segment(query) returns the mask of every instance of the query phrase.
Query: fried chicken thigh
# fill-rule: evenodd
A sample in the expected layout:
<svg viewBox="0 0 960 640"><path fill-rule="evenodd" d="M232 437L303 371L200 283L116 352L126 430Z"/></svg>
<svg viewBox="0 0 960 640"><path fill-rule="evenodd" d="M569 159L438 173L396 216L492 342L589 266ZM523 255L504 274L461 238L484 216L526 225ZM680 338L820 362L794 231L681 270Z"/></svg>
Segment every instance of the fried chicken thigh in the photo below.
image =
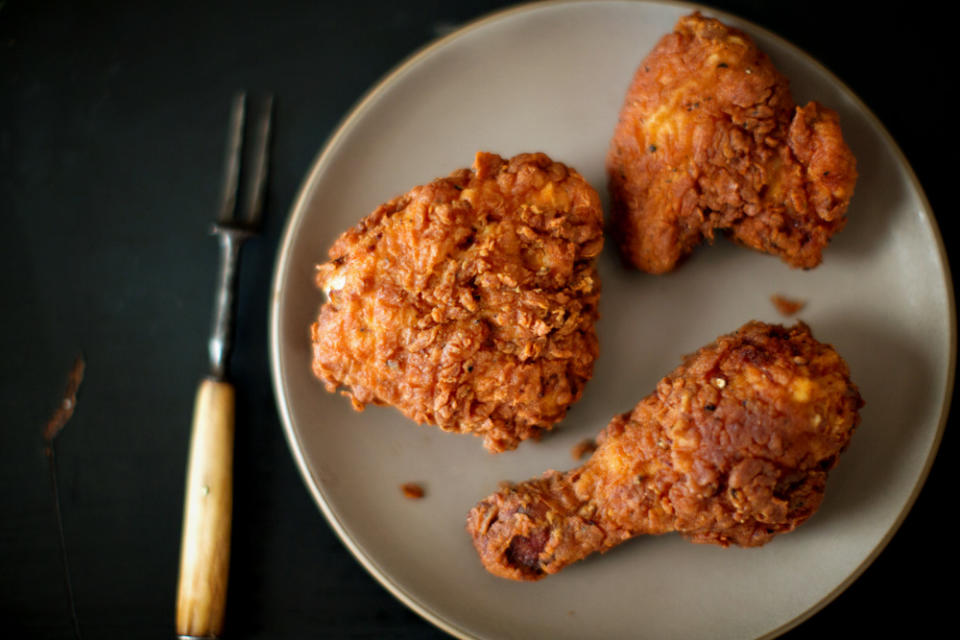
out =
<svg viewBox="0 0 960 640"><path fill-rule="evenodd" d="M812 101L803 107L795 106L787 81L745 33L696 13L679 19L674 32L664 37L638 68L625 99L607 157L613 224L625 260L650 274L668 272L705 239L712 241L716 230L724 230L739 244L778 256L792 267L811 268L817 266L832 235L841 230L857 176L855 159L843 139L837 113Z"/></svg>
<svg viewBox="0 0 960 640"><path fill-rule="evenodd" d="M331 392L342 386L358 411L367 403L392 405L417 422L481 436L488 451L508 450L552 427L580 397L599 351L595 327L600 287L595 261L603 246L602 212L598 193L576 172L542 154L522 154L507 161L494 154L478 153L472 170L462 169L387 202L338 239L330 251L330 260L318 267L316 283L329 296L312 328L313 372Z"/></svg>
<svg viewBox="0 0 960 640"><path fill-rule="evenodd" d="M597 551L603 552L634 536L679 531L694 542L751 547L763 545L778 534L793 530L815 513L823 497L827 475L851 439L863 402L843 360L831 346L817 342L802 322L791 328L752 322L692 354L631 411L614 418L599 437L597 450L585 465L565 473L550 470L541 477L505 488L476 504L468 517L467 528L485 567L493 574L517 580L537 580Z"/></svg>

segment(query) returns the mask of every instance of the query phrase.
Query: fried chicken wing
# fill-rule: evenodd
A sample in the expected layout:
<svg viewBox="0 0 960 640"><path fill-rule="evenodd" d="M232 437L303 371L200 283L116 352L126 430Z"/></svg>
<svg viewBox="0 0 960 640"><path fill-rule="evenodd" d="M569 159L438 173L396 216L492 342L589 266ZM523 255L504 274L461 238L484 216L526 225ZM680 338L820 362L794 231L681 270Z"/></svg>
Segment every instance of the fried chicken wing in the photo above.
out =
<svg viewBox="0 0 960 640"><path fill-rule="evenodd" d="M506 161L495 154L477 153L473 169L462 169L385 203L334 243L326 263L318 267L316 282L328 297L311 329L314 373L332 393L342 386L358 411L367 403L392 405L415 421L482 436L487 450L501 452L552 427L580 397L599 351L595 328L600 287L595 261L603 245L602 211L598 194L577 172L541 154L523 154Z"/></svg>
<svg viewBox="0 0 960 640"><path fill-rule="evenodd" d="M696 13L679 19L674 32L665 36L639 66L625 99L607 157L613 226L624 258L635 267L655 274L669 271L705 239L712 241L716 230L723 230L742 245L779 256L792 267L812 268L818 265L831 236L843 228L857 176L855 158L843 139L837 113L812 101L803 107L795 106L787 81L745 33Z"/></svg>
<svg viewBox="0 0 960 640"><path fill-rule="evenodd" d="M817 342L802 322L790 328L753 322L690 355L631 411L614 418L598 438L598 448L585 465L565 473L550 470L541 477L505 488L480 502L468 515L467 528L484 565L492 574L518 580L537 580L597 551L605 551L634 536L678 531L694 542L750 547L763 545L778 534L793 530L815 513L823 497L827 475L851 439L863 403L856 386L851 382L847 365L831 346Z"/></svg>

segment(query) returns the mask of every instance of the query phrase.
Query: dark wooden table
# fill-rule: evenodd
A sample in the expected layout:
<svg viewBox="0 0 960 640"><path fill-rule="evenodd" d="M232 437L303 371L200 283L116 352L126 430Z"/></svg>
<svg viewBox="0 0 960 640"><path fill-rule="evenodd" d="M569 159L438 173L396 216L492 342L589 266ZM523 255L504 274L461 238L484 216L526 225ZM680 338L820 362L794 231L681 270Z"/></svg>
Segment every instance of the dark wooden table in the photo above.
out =
<svg viewBox="0 0 960 640"><path fill-rule="evenodd" d="M59 438L57 450L63 521L80 629L84 637L171 637L187 441L195 385L206 368L205 352L216 260L216 244L206 233L217 202L228 100L237 88L274 91L278 95L273 173L270 177L265 234L245 247L237 345L230 370L239 392L236 449L236 495L227 630L230 637L300 638L304 637L439 638L444 634L404 607L366 573L334 535L307 493L283 439L269 379L266 335L268 290L280 233L297 188L324 140L363 92L404 57L456 25L503 6L505 2L291 2L35 2L0 0L0 212L3 216L0 413L3 417L0 474L0 626L9 637L70 637L72 628L41 432L59 398L74 355L82 351L88 363L76 413ZM898 6L898 11L842 5L737 0L713 4L759 23L813 54L857 92L890 130L917 172L938 217L951 256L958 256L954 203L957 127L953 96L955 35L951 22L927 1ZM952 465L957 463L953 418L925 487L895 538L862 577L821 612L788 634L790 638L833 637L837 628L863 636L926 637L953 621L957 546L952 537Z"/></svg>

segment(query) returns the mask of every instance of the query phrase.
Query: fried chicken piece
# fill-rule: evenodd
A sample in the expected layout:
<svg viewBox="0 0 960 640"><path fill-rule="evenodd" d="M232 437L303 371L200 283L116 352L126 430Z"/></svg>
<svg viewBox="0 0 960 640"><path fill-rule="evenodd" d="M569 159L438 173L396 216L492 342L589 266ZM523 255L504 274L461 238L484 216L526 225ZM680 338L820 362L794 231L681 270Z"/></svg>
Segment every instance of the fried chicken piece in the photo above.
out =
<svg viewBox="0 0 960 640"><path fill-rule="evenodd" d="M607 157L613 227L624 259L641 270L657 274L670 271L704 239L713 240L715 230L725 230L739 244L779 256L792 267L813 268L821 262L821 253L833 234L843 229L857 176L855 158L843 140L837 114L813 101L800 108L793 101L787 81L745 33L695 13L679 20L672 34L664 36L639 67L626 96Z"/></svg>
<svg viewBox="0 0 960 640"><path fill-rule="evenodd" d="M790 328L753 322L688 356L683 364L659 382L655 392L640 402L632 411L614 418L598 438L598 448L587 464L565 473L550 470L541 477L500 490L473 507L466 526L483 563L492 574L517 580L537 580L597 551L603 552L634 536L679 531L694 542L751 547L765 544L778 534L794 530L819 508L828 474L855 430L863 402L843 360L832 347L818 342L802 322Z"/></svg>
<svg viewBox="0 0 960 640"><path fill-rule="evenodd" d="M315 280L328 297L311 329L314 373L331 392L342 386L358 411L367 403L391 405L419 423L431 423L447 431L470 432L483 437L485 447L493 453L515 448L524 439L535 438L563 418L569 406L580 398L599 351L595 330L600 284L594 261L603 245L602 212L598 193L575 171L541 154L522 154L508 160L482 151L476 157L473 170L462 169L385 203L334 242L328 262L319 266Z"/></svg>

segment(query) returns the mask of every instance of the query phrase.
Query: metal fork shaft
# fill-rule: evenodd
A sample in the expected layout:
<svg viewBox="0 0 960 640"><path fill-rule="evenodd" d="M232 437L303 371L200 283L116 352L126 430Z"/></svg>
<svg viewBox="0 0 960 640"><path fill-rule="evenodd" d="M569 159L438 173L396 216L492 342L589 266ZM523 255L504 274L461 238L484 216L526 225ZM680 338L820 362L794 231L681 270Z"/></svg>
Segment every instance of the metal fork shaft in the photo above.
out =
<svg viewBox="0 0 960 640"><path fill-rule="evenodd" d="M241 246L244 240L252 234L248 231L220 224L213 227L213 233L218 235L220 243L220 260L217 291L210 339L208 344L212 378L219 380L225 380L228 360L232 346L233 319L237 286L237 271Z"/></svg>

